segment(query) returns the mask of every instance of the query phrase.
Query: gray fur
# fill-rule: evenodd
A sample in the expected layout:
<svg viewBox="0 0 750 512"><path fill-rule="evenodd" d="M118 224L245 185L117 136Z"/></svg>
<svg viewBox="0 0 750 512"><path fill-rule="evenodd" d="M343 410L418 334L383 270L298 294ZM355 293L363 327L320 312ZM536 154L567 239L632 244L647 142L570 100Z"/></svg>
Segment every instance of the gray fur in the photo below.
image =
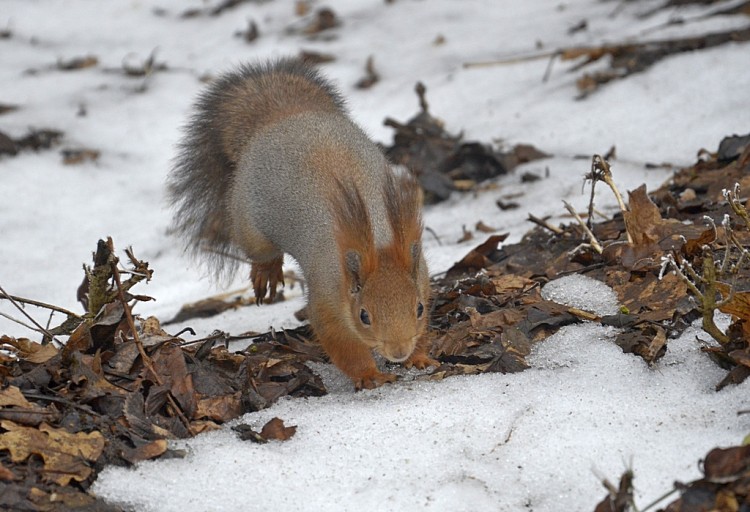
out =
<svg viewBox="0 0 750 512"><path fill-rule="evenodd" d="M195 255L201 252L211 266L216 276L233 273L237 266L237 259L243 259L248 256L232 239L229 201L231 185L237 181L237 174L240 163L231 158L222 137L227 136L227 119L222 114L225 104L247 83L257 80L274 72L302 77L322 90L337 108L341 116L346 116L344 102L338 91L313 68L293 59L284 59L279 61L253 65L244 65L218 78L199 96L190 119L183 129L184 135L178 146L178 154L174 161L172 171L168 178L168 199L174 211L173 230L183 238L186 250ZM240 139L250 139L257 127L247 126L247 134L233 133L228 135ZM290 147L273 147L280 152L277 156L294 148L293 142ZM254 176L250 179L269 180L267 176ZM249 162L245 162L245 168L253 165ZM284 208L283 204L277 204L277 208Z"/></svg>

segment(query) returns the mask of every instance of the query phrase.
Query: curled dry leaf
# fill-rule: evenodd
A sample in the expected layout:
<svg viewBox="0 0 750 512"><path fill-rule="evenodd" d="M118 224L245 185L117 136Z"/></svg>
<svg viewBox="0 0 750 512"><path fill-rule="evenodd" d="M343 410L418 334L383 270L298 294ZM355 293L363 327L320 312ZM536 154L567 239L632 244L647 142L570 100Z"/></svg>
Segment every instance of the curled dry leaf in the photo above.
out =
<svg viewBox="0 0 750 512"><path fill-rule="evenodd" d="M239 434L240 439L244 441L249 440L253 442L262 444L272 440L285 441L292 437L296 432L296 426L292 426L286 427L281 419L274 417L264 425L260 433L257 432L248 425L242 424L231 428Z"/></svg>
<svg viewBox="0 0 750 512"><path fill-rule="evenodd" d="M29 402L24 396L18 387L11 385L3 389L0 389L0 420L9 420L18 424L28 426L37 426L43 422L50 422L58 420L60 416L59 412L55 409L51 407L42 407L35 403Z"/></svg>
<svg viewBox="0 0 750 512"><path fill-rule="evenodd" d="M81 432L72 434L63 429L57 429L43 423L38 429L22 426L10 421L2 420L0 426L6 431L0 435L0 449L9 451L11 458L14 462L23 462L32 454L40 456L44 462L45 479L63 486L69 484L71 480L82 481L86 480L92 473L91 463L96 462L104 449L105 441L101 433L97 431L86 433Z"/></svg>
<svg viewBox="0 0 750 512"><path fill-rule="evenodd" d="M274 440L285 441L292 437L296 432L297 426L292 426L286 427L281 419L277 417L274 417L265 424L261 431L260 435L267 440Z"/></svg>
<svg viewBox="0 0 750 512"><path fill-rule="evenodd" d="M0 337L0 344L8 345L14 348L18 357L23 360L36 364L44 363L53 357L58 354L58 349L51 344L42 345L26 338L19 338L17 339L4 335Z"/></svg>
<svg viewBox="0 0 750 512"><path fill-rule="evenodd" d="M463 258L448 270L447 276L454 276L464 274L472 273L488 267L492 264L490 257L493 252L497 250L498 244L508 238L508 233L499 235L493 235L472 250Z"/></svg>

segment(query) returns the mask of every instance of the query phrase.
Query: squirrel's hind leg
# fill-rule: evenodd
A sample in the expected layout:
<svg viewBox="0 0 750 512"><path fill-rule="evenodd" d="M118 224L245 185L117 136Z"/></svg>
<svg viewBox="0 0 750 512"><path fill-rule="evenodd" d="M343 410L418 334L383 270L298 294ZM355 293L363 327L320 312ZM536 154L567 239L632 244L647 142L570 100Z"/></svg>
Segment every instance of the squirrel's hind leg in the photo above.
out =
<svg viewBox="0 0 750 512"><path fill-rule="evenodd" d="M273 302L276 296L277 288L278 284L284 285L284 280L282 267L283 261L283 254L268 261L251 261L251 272L250 276L257 303L262 304L265 300L267 293L269 302Z"/></svg>
<svg viewBox="0 0 750 512"><path fill-rule="evenodd" d="M258 229L254 225L248 218L243 222L236 222L233 227L233 239L235 244L244 251L251 263L251 270L250 277L257 303L262 304L268 294L269 302L273 302L276 296L276 291L279 284L284 285L282 266L283 262L283 252Z"/></svg>

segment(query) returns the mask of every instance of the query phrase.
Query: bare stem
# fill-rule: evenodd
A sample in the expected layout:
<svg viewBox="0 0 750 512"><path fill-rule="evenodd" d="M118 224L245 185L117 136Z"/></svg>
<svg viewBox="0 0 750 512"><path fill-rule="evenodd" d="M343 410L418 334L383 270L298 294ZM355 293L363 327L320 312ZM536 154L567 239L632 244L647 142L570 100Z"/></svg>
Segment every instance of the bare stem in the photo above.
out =
<svg viewBox="0 0 750 512"><path fill-rule="evenodd" d="M527 220L533 223L554 233L559 235L564 233L564 230L558 227L551 224L545 220L537 217L529 213Z"/></svg>
<svg viewBox="0 0 750 512"><path fill-rule="evenodd" d="M569 213L571 213L581 226L588 238L589 238L591 247L599 254L603 253L603 248L593 233L588 227L581 217L575 210L567 201L563 201L564 204Z"/></svg>

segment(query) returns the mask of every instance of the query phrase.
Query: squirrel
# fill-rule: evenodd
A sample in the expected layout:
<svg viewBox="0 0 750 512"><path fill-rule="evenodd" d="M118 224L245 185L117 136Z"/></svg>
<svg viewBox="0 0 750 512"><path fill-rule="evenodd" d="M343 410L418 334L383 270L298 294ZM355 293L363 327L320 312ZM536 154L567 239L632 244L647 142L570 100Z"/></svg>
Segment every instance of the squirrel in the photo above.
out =
<svg viewBox="0 0 750 512"><path fill-rule="evenodd" d="M252 283L257 302L275 298L277 285L283 285L282 260L285 253L297 260L307 283L307 314L313 333L333 363L353 381L356 389L369 389L397 380L395 375L378 371L372 349L390 361L421 369L440 364L429 357L425 333L430 295L428 271L422 249L421 188L409 172L397 172L373 141L351 120L339 91L312 67L292 58L252 65L243 65L220 76L200 94L178 147L178 153L168 180L168 197L174 211L173 230L183 237L188 251L206 256L216 275L234 272L238 260L250 260Z"/></svg>

